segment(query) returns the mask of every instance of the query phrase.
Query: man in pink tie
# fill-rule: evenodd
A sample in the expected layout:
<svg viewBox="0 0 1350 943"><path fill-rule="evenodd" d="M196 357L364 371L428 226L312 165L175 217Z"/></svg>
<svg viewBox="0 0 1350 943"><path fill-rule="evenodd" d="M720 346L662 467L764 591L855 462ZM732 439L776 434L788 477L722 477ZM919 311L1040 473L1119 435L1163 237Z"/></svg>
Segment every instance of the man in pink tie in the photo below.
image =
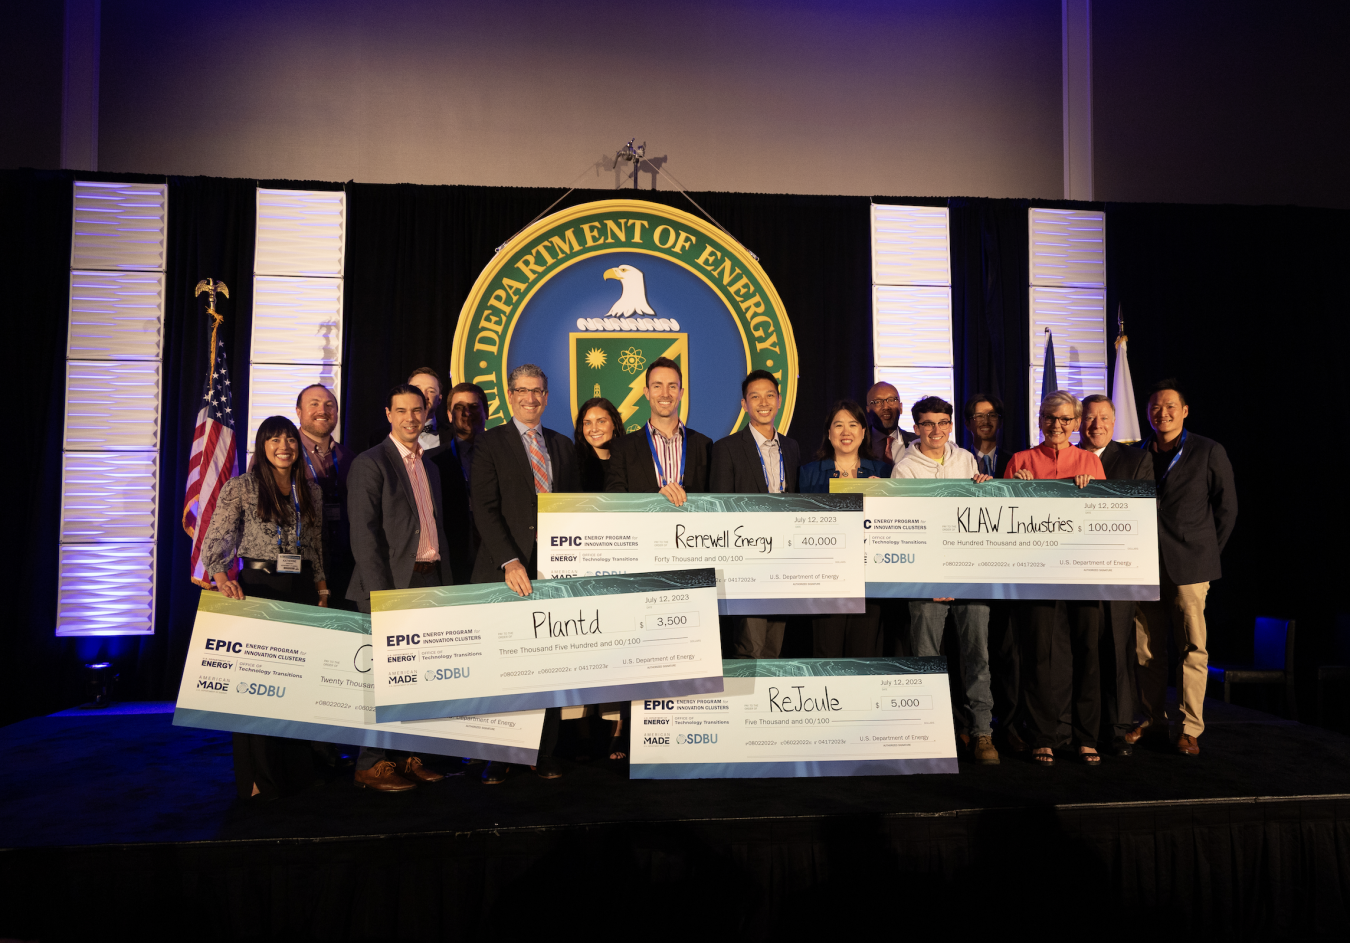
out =
<svg viewBox="0 0 1350 943"><path fill-rule="evenodd" d="M474 566L473 582L504 582L521 597L531 593L531 580L536 577L538 494L548 492L575 492L579 490L579 467L572 438L544 427L542 421L548 402L548 377L535 364L523 364L512 370L507 379L507 393L512 419L481 434L475 447L470 486L474 522L478 527L481 543ZM552 708L546 715L536 771L545 778L555 778L562 774L551 754L557 738L559 711ZM507 765L492 762L483 773L483 782L491 784L505 780Z"/></svg>

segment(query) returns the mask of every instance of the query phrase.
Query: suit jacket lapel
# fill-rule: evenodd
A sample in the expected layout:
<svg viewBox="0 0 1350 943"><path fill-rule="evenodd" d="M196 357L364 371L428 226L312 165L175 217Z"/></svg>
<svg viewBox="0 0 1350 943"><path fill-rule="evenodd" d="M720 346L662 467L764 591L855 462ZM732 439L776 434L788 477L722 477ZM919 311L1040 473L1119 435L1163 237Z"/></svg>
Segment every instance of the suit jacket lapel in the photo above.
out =
<svg viewBox="0 0 1350 943"><path fill-rule="evenodd" d="M392 439L387 437L385 441L385 455L395 468L395 476L400 483L402 491L415 517L418 513L416 499L412 489L412 485L402 455Z"/></svg>
<svg viewBox="0 0 1350 943"><path fill-rule="evenodd" d="M769 492L764 472L765 466L755 438L751 429L748 425L742 432L742 436L747 459L752 470L752 478L757 482L757 489L760 494ZM753 472L754 467L761 470L757 473Z"/></svg>

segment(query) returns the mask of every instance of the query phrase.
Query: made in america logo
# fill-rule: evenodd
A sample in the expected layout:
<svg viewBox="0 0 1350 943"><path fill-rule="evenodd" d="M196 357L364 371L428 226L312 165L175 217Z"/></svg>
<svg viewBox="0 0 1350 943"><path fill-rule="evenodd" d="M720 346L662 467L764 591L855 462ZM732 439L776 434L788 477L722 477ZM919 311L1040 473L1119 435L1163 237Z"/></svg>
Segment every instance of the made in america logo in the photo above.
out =
<svg viewBox="0 0 1350 943"><path fill-rule="evenodd" d="M551 397L543 420L547 427L570 430L579 407L593 397L606 397L617 407L626 430L637 431L648 419L648 405L642 393L647 365L663 356L680 364L686 381L680 419L716 439L744 426L746 418L739 408L741 379L751 370L764 369L778 377L783 396L776 427L786 431L791 420L797 387L797 353L791 327L776 290L756 259L739 243L711 223L682 211L642 200L609 200L580 205L537 221L505 245L479 277L460 314L452 354L452 378L478 383L488 395L490 428L510 419L505 380L510 368L532 361L550 375Z"/></svg>

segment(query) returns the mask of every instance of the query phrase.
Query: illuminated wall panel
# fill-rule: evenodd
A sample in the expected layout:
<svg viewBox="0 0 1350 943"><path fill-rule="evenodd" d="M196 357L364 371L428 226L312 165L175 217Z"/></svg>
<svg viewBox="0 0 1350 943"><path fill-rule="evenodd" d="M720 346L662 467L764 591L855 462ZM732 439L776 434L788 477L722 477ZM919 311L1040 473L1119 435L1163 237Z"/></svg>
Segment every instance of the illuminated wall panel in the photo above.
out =
<svg viewBox="0 0 1350 943"><path fill-rule="evenodd" d="M252 451L254 434L264 418L275 414L294 419L296 395L308 384L322 383L340 397L343 272L345 249L345 192L278 190L257 189L257 229L246 449Z"/></svg>
<svg viewBox="0 0 1350 943"><path fill-rule="evenodd" d="M913 426L908 410L916 400L933 394L952 402L954 387L951 318L950 256L948 210L944 207L873 205L871 209L874 363L875 380L894 384L906 409L899 423L906 428Z"/></svg>
<svg viewBox="0 0 1350 943"><path fill-rule="evenodd" d="M58 636L152 634L154 605L167 214L167 186L75 181L74 194L62 474L57 622L55 630Z"/></svg>

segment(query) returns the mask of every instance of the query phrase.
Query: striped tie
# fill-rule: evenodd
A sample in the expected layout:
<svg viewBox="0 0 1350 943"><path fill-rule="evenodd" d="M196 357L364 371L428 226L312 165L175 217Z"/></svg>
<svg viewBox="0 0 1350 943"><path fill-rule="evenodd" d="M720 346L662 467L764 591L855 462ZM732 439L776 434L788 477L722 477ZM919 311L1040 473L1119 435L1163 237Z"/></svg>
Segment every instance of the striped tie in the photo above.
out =
<svg viewBox="0 0 1350 943"><path fill-rule="evenodd" d="M547 465L539 438L539 433L537 429L529 429L526 438L534 478L536 493L546 493L550 492Z"/></svg>

